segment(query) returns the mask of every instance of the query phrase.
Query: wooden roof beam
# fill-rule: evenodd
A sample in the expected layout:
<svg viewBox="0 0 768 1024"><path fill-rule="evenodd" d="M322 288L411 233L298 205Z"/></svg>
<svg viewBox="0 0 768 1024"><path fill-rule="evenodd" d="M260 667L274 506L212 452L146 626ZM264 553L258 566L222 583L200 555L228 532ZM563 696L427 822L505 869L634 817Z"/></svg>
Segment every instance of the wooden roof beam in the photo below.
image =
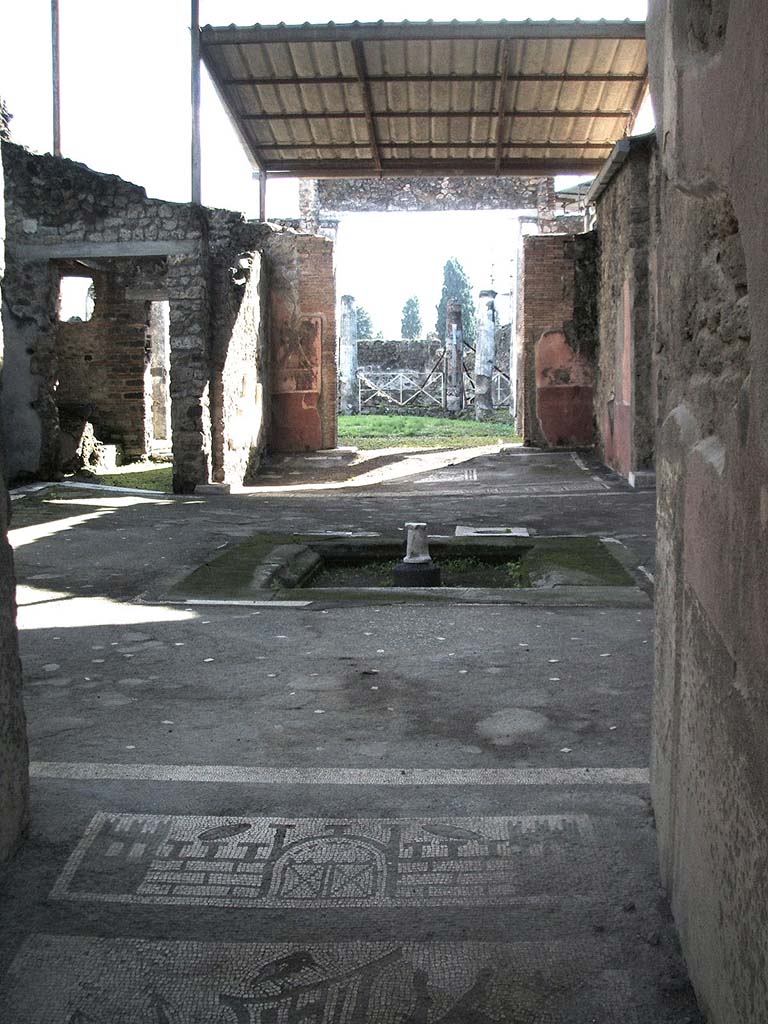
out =
<svg viewBox="0 0 768 1024"><path fill-rule="evenodd" d="M509 42L505 40L502 47L497 103L496 155L495 162L496 174L498 174L501 164L503 152L503 143L506 119L506 96L510 57L510 49Z"/></svg>
<svg viewBox="0 0 768 1024"><path fill-rule="evenodd" d="M373 112L364 112L329 111L318 112L284 113L280 112L251 114L239 114L243 120L271 121L300 120L348 120L373 119ZM525 111L511 110L506 112L508 117L545 119L556 118L603 119L614 120L629 117L632 112L628 110L600 111L581 110ZM445 118L449 119L482 117L491 118L495 116L493 111L476 109L459 111L442 111L432 110L401 112L387 110L376 112L375 117L390 119L410 120L432 118Z"/></svg>
<svg viewBox="0 0 768 1024"><path fill-rule="evenodd" d="M646 82L647 74L578 74L510 73L506 78L510 82L557 83L592 83L601 84ZM360 81L356 76L337 75L333 76L308 76L242 77L222 79L225 86L269 86L356 85ZM407 74L367 75L368 83L470 83L492 83L500 81L498 74L446 74Z"/></svg>
<svg viewBox="0 0 768 1024"><path fill-rule="evenodd" d="M361 160L337 161L284 161L266 164L270 177L346 178L399 177L496 176L495 160L491 159L467 159L456 161L433 161L421 162L389 160L383 162L381 171L372 173L367 161ZM503 161L497 175L535 177L598 172L606 160L601 157L597 159L587 158L574 158L512 159Z"/></svg>
<svg viewBox="0 0 768 1024"><path fill-rule="evenodd" d="M382 165L378 143L369 83L367 79L367 70L363 46L361 40L352 40L352 48L356 72L361 91L364 110L364 116L367 124L371 151L374 164L379 173Z"/></svg>
<svg viewBox="0 0 768 1024"><path fill-rule="evenodd" d="M534 141L532 142L501 142L502 151L513 149L572 149L576 150L587 149L603 149L609 152L615 147L613 141L567 141L563 142L551 141L544 142ZM430 142L386 141L379 139L379 149L443 149L447 148L458 149L480 149L489 150L494 148L495 142L483 142L428 141ZM303 143L272 143L259 146L259 152L302 150L346 150L369 149L369 143L345 142L315 141Z"/></svg>

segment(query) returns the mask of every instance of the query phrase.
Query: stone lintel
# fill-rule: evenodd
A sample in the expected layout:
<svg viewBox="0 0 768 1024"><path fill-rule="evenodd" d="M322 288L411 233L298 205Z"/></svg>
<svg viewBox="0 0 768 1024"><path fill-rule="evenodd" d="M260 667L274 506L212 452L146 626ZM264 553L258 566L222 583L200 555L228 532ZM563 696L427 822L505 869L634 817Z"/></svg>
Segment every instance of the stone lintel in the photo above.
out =
<svg viewBox="0 0 768 1024"><path fill-rule="evenodd" d="M201 239L173 239L150 241L137 240L133 241L110 242L67 241L58 239L50 242L29 242L8 245L9 255L24 261L36 261L41 260L134 257L180 255L195 255L201 251Z"/></svg>

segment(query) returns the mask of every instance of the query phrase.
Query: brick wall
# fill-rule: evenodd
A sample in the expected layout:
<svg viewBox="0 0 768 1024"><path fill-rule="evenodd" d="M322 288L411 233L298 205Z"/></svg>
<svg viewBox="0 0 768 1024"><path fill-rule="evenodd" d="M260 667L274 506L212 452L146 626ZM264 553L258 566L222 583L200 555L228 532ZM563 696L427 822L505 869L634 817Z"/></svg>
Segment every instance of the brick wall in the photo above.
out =
<svg viewBox="0 0 768 1024"><path fill-rule="evenodd" d="M126 274L117 268L114 260L112 272L94 274L95 305L92 318L86 322L59 322L56 334L56 354L59 385L55 396L61 413L69 406L81 406L94 426L96 436L104 442L121 444L127 458L140 457L148 452L151 438L151 382L148 375L150 302L126 297Z"/></svg>
<svg viewBox="0 0 768 1024"><path fill-rule="evenodd" d="M270 265L269 341L271 364L272 410L271 447L279 451L301 451L336 447L337 391L335 291L332 242L319 236L282 234L265 241L264 252Z"/></svg>
<svg viewBox="0 0 768 1024"><path fill-rule="evenodd" d="M577 288L577 263L580 253L578 235L544 234L524 237L521 339L522 361L522 428L525 442L536 445L588 444L592 442L592 413L591 360L589 354L579 350L575 308ZM547 335L553 331L562 336L562 343L546 343L547 366L537 356L537 349ZM547 404L547 414L543 415L542 401Z"/></svg>
<svg viewBox="0 0 768 1024"><path fill-rule="evenodd" d="M323 238L273 230L271 226L246 222L241 214L149 199L142 188L65 159L32 154L10 143L1 144L7 182L9 268L4 318L7 325L9 401L3 417L15 476L51 478L61 466L59 405L91 405L99 428L133 455L145 453L151 431L152 384L148 358L150 302L167 298L170 306L170 399L175 491L185 494L211 479L212 469L227 482L240 483L253 471L265 442L267 362L287 344L295 380L281 399L282 413L274 416L275 446L293 451L336 446L336 326L332 243ZM81 259L84 251L107 274L92 322L60 325L57 318L58 259ZM243 303L231 291L241 255L263 253L273 287L268 335L254 321L254 302L262 302L258 290ZM317 349L309 377L301 368L301 346ZM162 264L153 280L139 280L146 261ZM255 389L242 396L243 380ZM133 273L131 288L120 291ZM118 253L128 245L135 255ZM246 430L243 419L254 419Z"/></svg>
<svg viewBox="0 0 768 1024"><path fill-rule="evenodd" d="M13 458L13 475L50 477L58 468L59 426L56 386L57 273L45 250L52 245L92 245L95 256L99 246L161 242L171 250L183 243L184 254L168 256L168 296L171 302L172 383L172 406L175 489L186 492L210 478L209 366L207 272L207 222L205 212L192 206L148 199L145 190L113 175L99 174L74 161L32 153L4 141L2 155L7 180L6 205L10 278L4 313L9 351L10 407L5 416L5 431ZM133 395L144 389L132 364L125 376L123 393ZM140 445L134 427L130 444ZM241 217L229 214L236 223Z"/></svg>
<svg viewBox="0 0 768 1024"><path fill-rule="evenodd" d="M326 239L318 236L300 235L299 252L300 296L301 309L308 315L321 317L322 325L321 364L321 388L319 402L321 422L321 448L335 448L337 440L337 369L336 348L337 342L335 280L332 243Z"/></svg>
<svg viewBox="0 0 768 1024"><path fill-rule="evenodd" d="M654 456L654 411L656 386L649 319L649 182L655 138L631 140L631 149L625 162L610 181L596 203L597 222L601 249L599 304L600 338L595 400L598 447L602 460L626 478L631 472L652 467Z"/></svg>

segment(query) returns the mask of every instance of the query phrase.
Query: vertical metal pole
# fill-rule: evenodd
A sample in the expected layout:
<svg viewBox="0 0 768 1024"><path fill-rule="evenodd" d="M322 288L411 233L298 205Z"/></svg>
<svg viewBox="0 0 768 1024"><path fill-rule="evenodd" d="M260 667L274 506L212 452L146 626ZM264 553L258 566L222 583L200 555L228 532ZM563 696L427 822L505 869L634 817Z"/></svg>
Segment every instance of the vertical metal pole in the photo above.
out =
<svg viewBox="0 0 768 1024"><path fill-rule="evenodd" d="M267 179L267 172L261 167L259 174L259 220L262 222L266 222L266 201Z"/></svg>
<svg viewBox="0 0 768 1024"><path fill-rule="evenodd" d="M200 118L200 90L201 78L200 53L199 0L191 0L191 200L193 204L200 205L202 200L201 191L201 141Z"/></svg>
<svg viewBox="0 0 768 1024"><path fill-rule="evenodd" d="M59 21L59 7L58 0L51 0L51 26L52 60L53 112L53 154L61 157L61 125L60 102L60 44Z"/></svg>

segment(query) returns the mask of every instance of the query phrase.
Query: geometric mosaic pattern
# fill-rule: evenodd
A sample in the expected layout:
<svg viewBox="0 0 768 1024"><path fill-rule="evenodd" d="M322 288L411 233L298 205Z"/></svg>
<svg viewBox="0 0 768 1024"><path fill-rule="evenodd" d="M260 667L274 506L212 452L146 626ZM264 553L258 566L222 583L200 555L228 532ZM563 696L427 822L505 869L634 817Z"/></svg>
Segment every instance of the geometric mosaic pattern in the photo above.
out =
<svg viewBox="0 0 768 1024"><path fill-rule="evenodd" d="M526 815L507 817L390 819L230 818L98 813L92 820L52 891L52 897L74 900L148 904L297 908L538 904L550 901L558 890L585 897L601 891L599 871L605 857L597 856L595 831L591 817L582 814Z"/></svg>
<svg viewBox="0 0 768 1024"><path fill-rule="evenodd" d="M609 942L587 951L577 943L371 943L295 944L178 942L69 936L33 935L25 942L8 973L0 999L3 1021L14 1024L589 1024L593 1022L637 1024L626 974L609 968L612 950Z"/></svg>

